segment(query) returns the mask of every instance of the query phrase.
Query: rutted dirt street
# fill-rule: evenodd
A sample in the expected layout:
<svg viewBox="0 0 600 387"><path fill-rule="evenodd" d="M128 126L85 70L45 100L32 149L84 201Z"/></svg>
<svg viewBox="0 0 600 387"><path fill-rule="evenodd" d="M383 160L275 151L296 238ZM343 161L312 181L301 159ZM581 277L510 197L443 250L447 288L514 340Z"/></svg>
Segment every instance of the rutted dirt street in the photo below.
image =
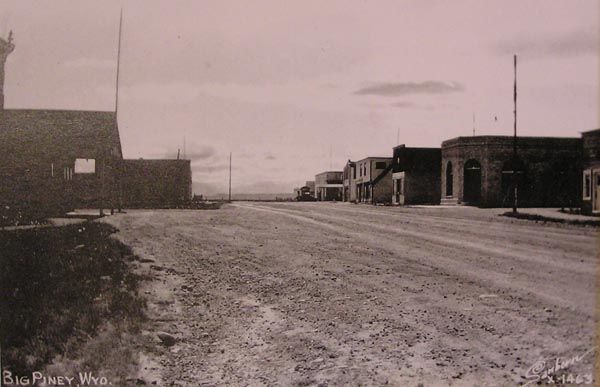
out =
<svg viewBox="0 0 600 387"><path fill-rule="evenodd" d="M529 369L540 359L547 359L546 369L558 358L584 357L557 374L576 375L592 374L596 305L597 231L590 228L539 224L499 217L490 211L471 208L396 208L327 203L238 203L213 211L136 211L106 219L120 229L118 237L143 258L139 269L155 278L146 285L151 325L145 334L156 341L144 356L144 381L167 385L419 385L518 385L534 379L542 371ZM178 341L173 347L160 345L154 335L158 331L170 332Z"/></svg>

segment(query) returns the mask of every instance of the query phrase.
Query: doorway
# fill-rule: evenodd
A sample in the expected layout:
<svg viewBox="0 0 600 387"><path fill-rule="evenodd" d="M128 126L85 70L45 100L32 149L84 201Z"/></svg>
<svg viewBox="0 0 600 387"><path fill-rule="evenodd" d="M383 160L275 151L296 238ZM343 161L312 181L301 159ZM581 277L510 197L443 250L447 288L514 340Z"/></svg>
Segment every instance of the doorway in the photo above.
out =
<svg viewBox="0 0 600 387"><path fill-rule="evenodd" d="M469 159L465 164L464 169L464 202L468 204L479 205L481 198L481 166L479 162L473 159Z"/></svg>

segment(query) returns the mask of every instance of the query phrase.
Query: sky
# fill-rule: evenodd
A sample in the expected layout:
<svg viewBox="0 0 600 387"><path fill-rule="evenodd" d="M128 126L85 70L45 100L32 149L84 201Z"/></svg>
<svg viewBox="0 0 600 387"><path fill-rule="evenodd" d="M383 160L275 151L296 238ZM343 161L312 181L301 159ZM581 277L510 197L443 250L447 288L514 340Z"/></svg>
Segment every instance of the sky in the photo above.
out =
<svg viewBox="0 0 600 387"><path fill-rule="evenodd" d="M395 145L439 147L443 140L459 136L482 135L513 135L513 54L518 55L518 134L536 136L579 136L582 131L600 128L600 62L600 2L593 0L458 0L450 2L442 0L244 1L55 1L0 0L0 34L5 38L12 29L16 48L6 63L5 107L115 111L115 100L119 15L123 11L118 110L118 121L125 158L176 158L178 149L191 160L195 193L211 194L227 192L229 152L233 154L233 193L287 193L324 170L341 170L348 159L356 160L371 156L390 156Z"/></svg>

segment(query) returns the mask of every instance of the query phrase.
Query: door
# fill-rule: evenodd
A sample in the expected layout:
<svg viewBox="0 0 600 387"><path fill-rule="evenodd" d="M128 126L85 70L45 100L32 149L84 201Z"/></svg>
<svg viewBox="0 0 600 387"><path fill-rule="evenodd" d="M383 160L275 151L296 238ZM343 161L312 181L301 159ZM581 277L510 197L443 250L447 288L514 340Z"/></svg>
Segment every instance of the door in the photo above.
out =
<svg viewBox="0 0 600 387"><path fill-rule="evenodd" d="M481 196L481 166L479 162L473 159L469 159L465 164L464 171L464 197L463 201L468 204L477 205L479 204Z"/></svg>

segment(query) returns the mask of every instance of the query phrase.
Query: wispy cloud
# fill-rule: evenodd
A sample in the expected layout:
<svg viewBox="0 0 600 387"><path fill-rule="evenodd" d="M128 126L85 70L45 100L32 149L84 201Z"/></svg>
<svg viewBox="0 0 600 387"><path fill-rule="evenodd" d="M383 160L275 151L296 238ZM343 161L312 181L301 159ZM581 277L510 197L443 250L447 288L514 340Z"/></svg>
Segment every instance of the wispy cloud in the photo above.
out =
<svg viewBox="0 0 600 387"><path fill-rule="evenodd" d="M191 149L187 148L185 156L189 159L194 160L203 160L215 156L216 152L215 148L205 145L203 146L198 146Z"/></svg>
<svg viewBox="0 0 600 387"><path fill-rule="evenodd" d="M417 82L391 82L374 84L360 89L353 93L357 95L369 95L390 96L390 97L403 95L418 94L444 94L464 91L464 87L460 84L456 82L431 81Z"/></svg>
<svg viewBox="0 0 600 387"><path fill-rule="evenodd" d="M397 102L394 102L389 105L397 108L406 109L426 110L430 111L435 110L434 106L429 104L427 105L416 104L416 103L408 101L401 101Z"/></svg>
<svg viewBox="0 0 600 387"><path fill-rule="evenodd" d="M526 58L555 57L571 57L589 54L597 55L600 50L600 42L598 34L595 30L593 31L582 30L563 35L552 37L531 37L500 42L494 48L499 55L517 54Z"/></svg>

